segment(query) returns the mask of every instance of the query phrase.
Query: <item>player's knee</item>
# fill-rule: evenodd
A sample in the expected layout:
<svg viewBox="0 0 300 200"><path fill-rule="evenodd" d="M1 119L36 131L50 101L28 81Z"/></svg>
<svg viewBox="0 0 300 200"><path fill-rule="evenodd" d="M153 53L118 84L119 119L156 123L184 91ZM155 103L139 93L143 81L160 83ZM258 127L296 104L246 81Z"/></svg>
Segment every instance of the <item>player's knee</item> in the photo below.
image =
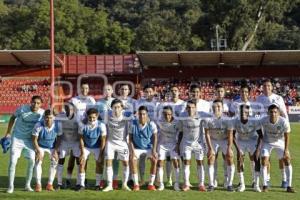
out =
<svg viewBox="0 0 300 200"><path fill-rule="evenodd" d="M164 163L164 161L163 160L159 160L157 164L158 164L158 167L163 167Z"/></svg>
<svg viewBox="0 0 300 200"><path fill-rule="evenodd" d="M261 161L262 165L262 166L266 166L269 165L269 161L268 157L262 157Z"/></svg>

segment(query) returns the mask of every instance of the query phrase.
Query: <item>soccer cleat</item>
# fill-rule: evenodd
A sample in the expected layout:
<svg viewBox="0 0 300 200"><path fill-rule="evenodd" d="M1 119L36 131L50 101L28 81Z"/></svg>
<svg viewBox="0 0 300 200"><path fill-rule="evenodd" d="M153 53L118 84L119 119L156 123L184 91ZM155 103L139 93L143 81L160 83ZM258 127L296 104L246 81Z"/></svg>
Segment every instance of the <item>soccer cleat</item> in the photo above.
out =
<svg viewBox="0 0 300 200"><path fill-rule="evenodd" d="M268 192L268 186L263 186L262 192L263 191L264 192Z"/></svg>
<svg viewBox="0 0 300 200"><path fill-rule="evenodd" d="M58 184L56 188L57 192L58 191L62 189L66 189L66 187L64 185Z"/></svg>
<svg viewBox="0 0 300 200"><path fill-rule="evenodd" d="M103 180L101 180L99 185L99 189L104 189L105 185L105 181Z"/></svg>
<svg viewBox="0 0 300 200"><path fill-rule="evenodd" d="M228 187L227 181L226 180L223 184L224 189L227 189Z"/></svg>
<svg viewBox="0 0 300 200"><path fill-rule="evenodd" d="M32 192L35 191L31 188L30 184L29 186L25 186L25 189L24 190L28 192Z"/></svg>
<svg viewBox="0 0 300 200"><path fill-rule="evenodd" d="M78 185L75 190L76 192L80 192L85 190L85 187L80 185Z"/></svg>
<svg viewBox="0 0 300 200"><path fill-rule="evenodd" d="M227 191L230 192L234 192L235 191L233 187L234 186L227 186Z"/></svg>
<svg viewBox="0 0 300 200"><path fill-rule="evenodd" d="M188 185L184 185L182 189L184 192L191 190L190 189L190 187Z"/></svg>
<svg viewBox="0 0 300 200"><path fill-rule="evenodd" d="M11 194L14 192L14 188L13 187L9 187L6 191L6 193Z"/></svg>
<svg viewBox="0 0 300 200"><path fill-rule="evenodd" d="M107 186L101 191L106 192L113 191L114 190L112 186Z"/></svg>
<svg viewBox="0 0 300 200"><path fill-rule="evenodd" d="M288 186L288 185L287 181L282 181L281 186L281 188L287 188Z"/></svg>
<svg viewBox="0 0 300 200"><path fill-rule="evenodd" d="M134 185L133 187L133 191L139 191L140 190L140 186L138 185Z"/></svg>
<svg viewBox="0 0 300 200"><path fill-rule="evenodd" d="M207 191L208 192L213 192L214 190L214 186L208 186Z"/></svg>
<svg viewBox="0 0 300 200"><path fill-rule="evenodd" d="M55 191L52 184L47 184L46 189L48 191Z"/></svg>
<svg viewBox="0 0 300 200"><path fill-rule="evenodd" d="M295 190L291 187L288 186L286 190L286 192L291 193L295 193Z"/></svg>
<svg viewBox="0 0 300 200"><path fill-rule="evenodd" d="M71 183L70 180L66 180L65 185L65 189L66 189L71 187Z"/></svg>
<svg viewBox="0 0 300 200"><path fill-rule="evenodd" d="M122 185L122 190L127 191L131 191L131 189L125 184Z"/></svg>
<svg viewBox="0 0 300 200"><path fill-rule="evenodd" d="M148 184L147 189L151 191L156 191L156 189L154 185L149 185Z"/></svg>
<svg viewBox="0 0 300 200"><path fill-rule="evenodd" d="M240 184L240 185L237 189L238 192L244 192L245 190L245 185L244 184Z"/></svg>
<svg viewBox="0 0 300 200"><path fill-rule="evenodd" d="M271 187L271 183L269 179L267 182L267 186L270 187Z"/></svg>
<svg viewBox="0 0 300 200"><path fill-rule="evenodd" d="M35 192L41 192L42 190L42 188L40 184L36 184L35 188Z"/></svg>
<svg viewBox="0 0 300 200"><path fill-rule="evenodd" d="M252 188L256 187L255 186L255 182L252 182L251 187Z"/></svg>
<svg viewBox="0 0 300 200"><path fill-rule="evenodd" d="M198 188L199 191L202 192L206 192L206 187L204 185L200 185Z"/></svg>
<svg viewBox="0 0 300 200"><path fill-rule="evenodd" d="M215 188L218 187L218 183L217 180L214 180L214 186Z"/></svg>
<svg viewBox="0 0 300 200"><path fill-rule="evenodd" d="M257 192L261 192L261 190L259 186L257 185L256 184L253 188L254 191Z"/></svg>
<svg viewBox="0 0 300 200"><path fill-rule="evenodd" d="M113 185L112 186L114 190L117 190L118 188L119 181L117 180L113 180Z"/></svg>
<svg viewBox="0 0 300 200"><path fill-rule="evenodd" d="M173 179L169 178L166 184L166 187L172 187L173 185L172 180Z"/></svg>
<svg viewBox="0 0 300 200"><path fill-rule="evenodd" d="M160 191L164 190L164 188L165 188L163 183L161 183L158 188L157 190Z"/></svg>
<svg viewBox="0 0 300 200"><path fill-rule="evenodd" d="M174 186L174 190L177 191L181 191L181 190L178 183L175 183Z"/></svg>

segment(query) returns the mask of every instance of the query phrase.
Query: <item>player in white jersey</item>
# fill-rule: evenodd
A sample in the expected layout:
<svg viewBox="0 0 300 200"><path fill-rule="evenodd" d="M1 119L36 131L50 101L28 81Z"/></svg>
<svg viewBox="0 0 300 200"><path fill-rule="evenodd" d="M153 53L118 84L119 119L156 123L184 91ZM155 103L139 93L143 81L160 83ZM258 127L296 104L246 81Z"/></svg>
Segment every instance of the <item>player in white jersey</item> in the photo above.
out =
<svg viewBox="0 0 300 200"><path fill-rule="evenodd" d="M156 121L158 116L157 109L158 111L159 102L155 100L154 95L154 89L152 86L148 85L146 85L143 89L144 98L142 98L136 101L136 107L135 109L139 108L141 106L146 106L148 110L148 115L151 121ZM137 112L137 110L134 111Z"/></svg>
<svg viewBox="0 0 300 200"><path fill-rule="evenodd" d="M119 94L120 94L119 98L122 102L124 106L124 110L128 113L130 113L132 116L134 113L136 104L136 100L130 97L129 96L131 92L135 92L133 91L131 91L129 85L127 84L122 84L119 90Z"/></svg>
<svg viewBox="0 0 300 200"><path fill-rule="evenodd" d="M234 191L233 184L232 185L234 174L235 168L233 160L233 153L232 149L233 139L233 128L231 119L223 115L223 103L219 100L215 100L213 103L213 117L205 119L204 123L206 142L207 140L208 150L207 154L208 160L208 166L209 184L208 191L214 191L214 169L215 155L219 148L226 159L226 170L228 175L228 179L226 180L224 185L227 186L227 191L232 192Z"/></svg>
<svg viewBox="0 0 300 200"><path fill-rule="evenodd" d="M259 185L260 171L260 161L259 157L262 134L261 127L260 123L258 119L254 117L249 117L250 113L250 106L246 104L241 104L238 109L240 114L236 116L233 121L234 133L235 137L234 138L234 144L236 148L237 154L237 169L239 177L240 182L237 191L241 192L245 192L244 169L244 158L246 153L249 153L250 161L251 163L255 163L251 167L252 177L254 177L253 187L255 192L261 192Z"/></svg>
<svg viewBox="0 0 300 200"><path fill-rule="evenodd" d="M77 166L77 176L78 178L79 163L79 159L80 153L79 144L78 123L75 114L76 113L74 105L71 103L67 103L69 104L65 104L64 109L66 111L56 116L56 119L60 122L62 129L62 136L57 137L57 141L59 145L59 159L57 169L57 181L58 183L57 190L66 188L66 185L68 185L69 185L72 173L71 174L68 170L66 184L65 186L63 183L63 172L64 164L66 156L70 155L71 154L75 157ZM77 177L77 184L79 184L78 179Z"/></svg>
<svg viewBox="0 0 300 200"><path fill-rule="evenodd" d="M31 105L24 105L18 108L14 114L11 117L9 121L8 126L5 137L7 138L11 137L10 158L8 171L9 185L6 193L13 193L14 189L14 185L15 171L18 159L22 154L28 161L25 189L27 191L33 191L30 185L31 184L32 174L34 166L35 160L35 153L31 138L31 134L34 127L37 122L41 121L44 111L41 107L42 103L42 100L40 96L33 96L31 100Z"/></svg>
<svg viewBox="0 0 300 200"><path fill-rule="evenodd" d="M108 133L107 137L107 141L105 153L107 180L108 183L106 188L103 189L104 192L113 191L113 170L112 163L114 158L117 153L117 160L121 160L123 164L123 180L122 189L126 191L132 191L127 185L129 174L129 152L127 140L129 120L124 116L123 109L123 105L121 100L116 99L111 102L112 111L108 113L107 129Z"/></svg>
<svg viewBox="0 0 300 200"><path fill-rule="evenodd" d="M164 162L166 160L167 156L171 157L172 162L175 169L175 179L174 190L176 191L180 191L179 184L180 169L179 164L179 158L180 158L177 152L176 153L177 135L178 131L177 126L177 120L174 119L172 107L170 106L167 106L163 107L163 117L157 122L160 132L159 140L158 145L158 170L159 182L160 184L158 190L164 190L163 176L163 172Z"/></svg>
<svg viewBox="0 0 300 200"><path fill-rule="evenodd" d="M178 131L179 131L177 147L177 152L180 153L183 158L184 166L184 185L182 189L184 191L188 191L190 188L190 182L189 180L190 176L190 172L191 158L193 152L197 163L198 181L199 180L198 190L203 192L207 190L206 189L204 183L205 172L204 171L203 160L204 154L202 145L199 141L201 125L201 119L198 115L196 108L196 101L194 100L187 101L186 112L182 114L180 119L178 122Z"/></svg>
<svg viewBox="0 0 300 200"><path fill-rule="evenodd" d="M273 93L273 87L272 83L270 79L266 79L263 83L263 94L257 97L256 102L259 106L260 103L261 105L258 110L258 113L261 117L267 115L268 111L268 107L272 104L277 104L279 108L280 112L280 116L284 117L289 123L289 121L288 116L283 98L282 97L278 95ZM279 161L279 167L281 171L282 176L282 180L281 187L286 189L287 185L286 174L285 172L284 165L283 161ZM268 175L270 178L270 165L268 168ZM270 180L267 181L270 182Z"/></svg>
<svg viewBox="0 0 300 200"><path fill-rule="evenodd" d="M280 109L277 105L273 104L268 107L268 116L263 117L261 120L261 124L263 128L263 143L261 152L263 171L262 176L263 174L263 191L266 192L268 191L268 182L267 184L268 176L267 167L269 162L269 158L273 149L277 151L277 155L279 159L283 161L285 165L286 174L287 178L287 187L286 191L292 193L296 192L292 187L292 172L291 157L289 151L289 146L290 128L289 124L286 119L280 116Z"/></svg>

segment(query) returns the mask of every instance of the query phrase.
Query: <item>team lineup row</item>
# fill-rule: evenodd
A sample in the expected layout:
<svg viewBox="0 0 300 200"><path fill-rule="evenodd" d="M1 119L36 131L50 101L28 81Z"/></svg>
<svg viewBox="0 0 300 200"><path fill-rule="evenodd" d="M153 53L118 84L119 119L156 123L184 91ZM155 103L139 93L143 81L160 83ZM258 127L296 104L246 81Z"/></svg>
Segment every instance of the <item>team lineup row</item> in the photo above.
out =
<svg viewBox="0 0 300 200"><path fill-rule="evenodd" d="M218 151L222 152L225 167L224 174L227 191L235 191L232 184L235 170L232 147L236 147L238 160L237 167L240 183L237 191L245 191L243 157L248 151L253 165L252 169L254 188L257 193L261 191L259 181L261 174L263 180L262 187L263 191L268 191L269 172L268 174L270 152L275 149L282 167L283 182L287 192L294 192L292 185L292 169L288 147L290 127L284 103L281 97L272 93L272 84L267 79L264 83L265 94L256 99L264 108L257 113L253 103L248 99L249 89L246 85L241 87L241 99L231 103L223 99L224 89L221 85L216 87L216 99L211 103L200 99L200 89L196 84L190 87L190 99L186 102L179 99L179 92L177 86L171 87L172 98L169 102L159 103L153 100L153 89L148 86L144 88L145 98L137 101L128 97L129 91L129 86L125 84L120 87L122 97L115 100L112 96L113 92L110 84L104 87L105 97L96 103L92 97L88 96L88 84L81 84L82 95L72 98L69 103L65 105L65 112L54 117L53 113L49 110L43 111L40 107L43 101L40 97L34 96L30 105L21 106L10 119L6 135L2 141L11 138L9 172L9 186L7 192L11 194L14 190L15 167L22 152L29 161L25 189L31 191L31 181L33 168L36 175L36 182L35 191L41 191L42 160L46 152L50 154L51 160L47 190L53 190L53 181L57 171L57 177L58 187L63 187L62 176L64 159L71 151L76 160L78 170L76 191L82 191L85 187L85 170L86 162L90 154L94 155L96 162L96 185L99 190L103 178L103 171L106 172L107 185L102 191L113 191L114 176L116 172L113 168L114 160L121 160L123 164L123 181L122 188L128 191L132 190L127 186L129 177L133 180L133 191L139 190L138 161L143 165L140 158L147 157L151 163L148 190L156 190L154 182L157 175L158 190L164 190L163 177L163 166L167 157L171 158L173 165L175 177L174 189L186 191L190 189L189 181L191 158L193 153L197 162L198 185L199 191L213 191L216 186L217 176L215 162ZM204 156L207 156L208 166L208 187L205 186ZM180 169L183 173L183 186L179 188L180 174ZM140 168L141 179L143 173ZM183 167L178 164L182 161Z"/></svg>

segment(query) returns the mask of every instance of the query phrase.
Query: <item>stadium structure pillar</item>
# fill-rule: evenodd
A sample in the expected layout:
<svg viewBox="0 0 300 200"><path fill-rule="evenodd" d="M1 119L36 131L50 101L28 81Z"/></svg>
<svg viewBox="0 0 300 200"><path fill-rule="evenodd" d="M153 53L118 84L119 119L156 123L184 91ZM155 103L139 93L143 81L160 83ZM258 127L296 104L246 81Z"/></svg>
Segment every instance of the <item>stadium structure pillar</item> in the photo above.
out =
<svg viewBox="0 0 300 200"><path fill-rule="evenodd" d="M50 57L51 75L51 87L50 92L51 90L51 96L50 100L51 100L50 104L53 105L55 100L54 88L55 77L54 60L55 51L54 46L54 0L50 0Z"/></svg>

